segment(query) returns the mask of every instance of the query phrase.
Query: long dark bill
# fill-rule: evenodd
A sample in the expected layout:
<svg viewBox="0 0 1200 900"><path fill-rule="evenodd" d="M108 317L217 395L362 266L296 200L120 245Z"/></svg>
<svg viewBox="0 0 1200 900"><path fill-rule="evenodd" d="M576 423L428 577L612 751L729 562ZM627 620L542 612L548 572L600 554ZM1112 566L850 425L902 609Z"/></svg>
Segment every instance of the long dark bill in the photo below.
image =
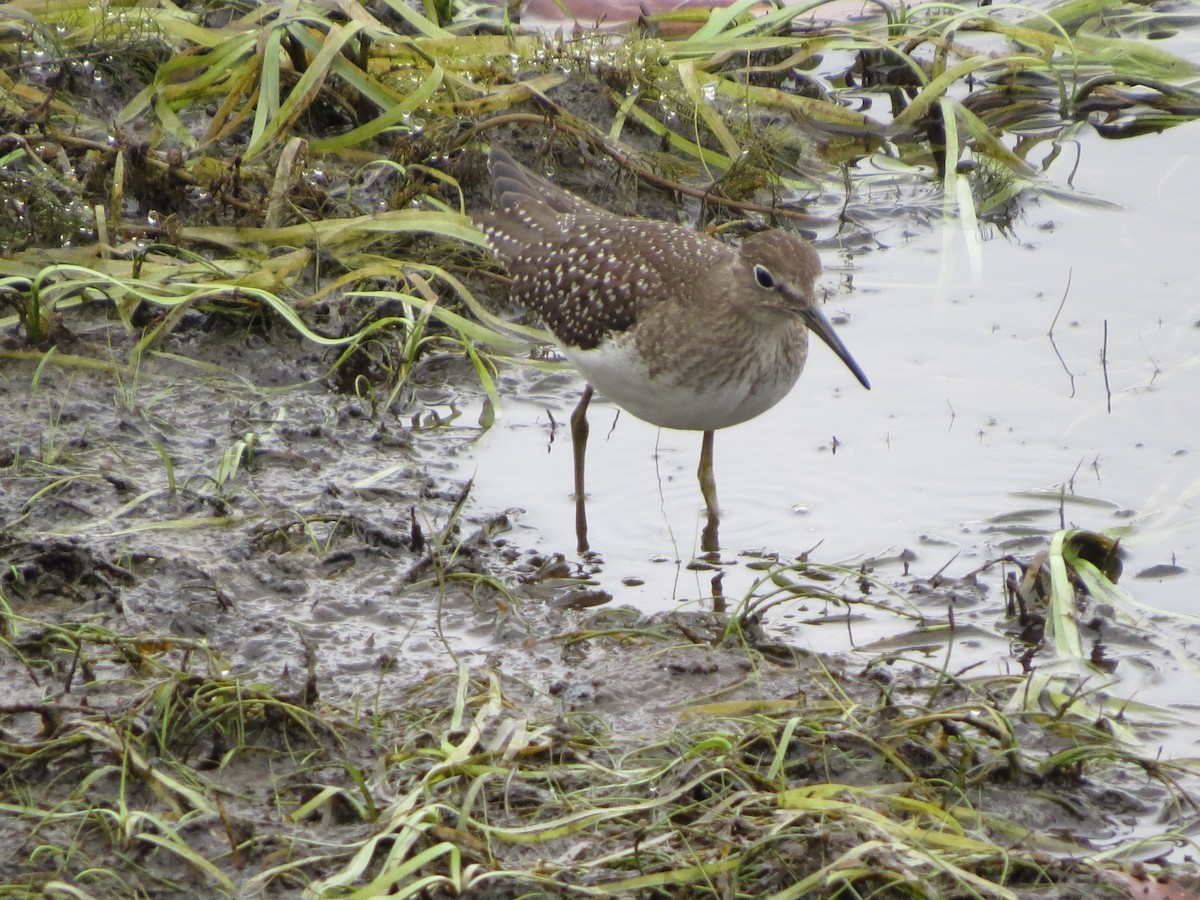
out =
<svg viewBox="0 0 1200 900"><path fill-rule="evenodd" d="M849 352L834 330L831 324L822 312L814 307L804 311L803 318L809 329L828 345L843 363L847 366L864 388L870 390L870 384L865 374Z"/></svg>

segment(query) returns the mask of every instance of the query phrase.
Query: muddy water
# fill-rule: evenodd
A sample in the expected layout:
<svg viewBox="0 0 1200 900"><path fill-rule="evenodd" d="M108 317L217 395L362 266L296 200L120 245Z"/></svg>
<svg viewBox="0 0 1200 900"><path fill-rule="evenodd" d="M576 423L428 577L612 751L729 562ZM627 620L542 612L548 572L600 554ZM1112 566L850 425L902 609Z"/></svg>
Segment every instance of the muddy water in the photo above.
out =
<svg viewBox="0 0 1200 900"><path fill-rule="evenodd" d="M1200 357L1200 276L1196 266L1200 228L1200 124L1156 136L1111 143L1087 133L1048 170L1047 181L1065 189L1079 154L1073 185L1078 202L1043 198L1027 207L1011 234L987 233L973 255L959 223L898 218L877 234L880 250L839 251L836 234L821 234L829 314L845 318L840 333L873 382L866 393L823 345L813 347L807 371L789 398L765 416L719 434L716 445L727 595L737 596L755 577L738 554L761 549L828 562L858 562L910 549L920 570L961 574L1064 524L1097 530L1126 528L1127 573L1177 563L1183 574L1124 580L1139 601L1182 613L1196 608L1200 522L1195 494L1200 488L1200 411L1195 366ZM657 429L593 403L589 514L593 545L604 561L595 577L621 602L657 609L709 594L712 574L685 568L699 544L701 503L694 475L700 436ZM474 501L483 509L523 508L514 539L573 557L570 440L562 427L575 395L527 372L506 375L527 399L508 399L497 424L462 458L463 472L476 474Z"/></svg>

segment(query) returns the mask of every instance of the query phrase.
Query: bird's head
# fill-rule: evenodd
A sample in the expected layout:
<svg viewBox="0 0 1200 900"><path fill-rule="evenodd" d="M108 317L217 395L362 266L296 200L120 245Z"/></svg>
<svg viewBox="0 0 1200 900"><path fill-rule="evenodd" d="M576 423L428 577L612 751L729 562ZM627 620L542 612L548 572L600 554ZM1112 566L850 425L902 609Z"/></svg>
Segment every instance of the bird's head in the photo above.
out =
<svg viewBox="0 0 1200 900"><path fill-rule="evenodd" d="M741 277L752 284L754 306L759 314L797 319L832 349L865 388L870 389L869 381L838 336L818 305L816 283L821 267L819 257L811 245L798 235L778 228L751 235L744 240L739 251L739 268L743 269Z"/></svg>

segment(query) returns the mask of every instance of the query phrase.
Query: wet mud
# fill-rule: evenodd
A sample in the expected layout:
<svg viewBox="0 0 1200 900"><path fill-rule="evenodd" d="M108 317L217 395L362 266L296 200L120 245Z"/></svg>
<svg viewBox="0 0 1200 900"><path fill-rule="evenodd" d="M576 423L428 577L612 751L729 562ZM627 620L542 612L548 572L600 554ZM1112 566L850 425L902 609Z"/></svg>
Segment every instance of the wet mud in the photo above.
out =
<svg viewBox="0 0 1200 900"><path fill-rule="evenodd" d="M0 509L5 628L0 670L8 809L3 880L33 890L56 882L85 885L92 896L121 896L124 889L85 869L133 880L142 895L183 896L196 879L224 895L288 896L341 867L377 825L380 810L404 795L405 777L428 748L478 722L477 751L632 760L665 768L662 782L633 789L642 800L678 789L689 773L671 768L689 736L720 735L744 772L783 766L788 784L886 785L902 773L936 782L955 766L982 766L971 778L971 806L1009 826L1078 848L1126 837L1137 823L1169 815L1178 799L1161 780L1125 767L1096 780L1067 765L1038 769L1014 755L1016 746L1045 760L1074 741L1037 728L1007 737L972 714L978 692L905 660L899 646L857 659L818 656L762 629L759 619L698 612L643 614L589 588L575 564L512 544L508 516L476 510L453 461L480 431L472 426L435 424L470 387L469 367L449 356L436 362L410 417L381 416L325 379L325 361L290 335L222 327L172 336L175 344L128 371L129 336L101 305L78 315L70 358L0 367L0 401L8 412ZM488 852L487 866L514 871L544 857L604 855L616 836L604 828ZM1026 876L1032 896L1078 896L1085 889L1122 895L1112 876L1060 853ZM913 578L902 589L932 608L953 604L1002 621L1005 606L980 583ZM537 768L513 768L505 791L486 800L496 821L521 821L512 804L536 803L535 821L570 813L541 783ZM780 889L862 840L854 831L831 826L786 869L767 868L755 875L759 890ZM917 707L946 735L976 729L990 747L972 762L902 726ZM481 897L570 893L572 877L561 869L554 888L513 873L466 893ZM859 730L782 724L831 706L862 710ZM44 820L11 815L17 800L61 813ZM47 847L67 847L74 857L44 862ZM596 788L618 782L612 762ZM619 874L600 865L589 880Z"/></svg>

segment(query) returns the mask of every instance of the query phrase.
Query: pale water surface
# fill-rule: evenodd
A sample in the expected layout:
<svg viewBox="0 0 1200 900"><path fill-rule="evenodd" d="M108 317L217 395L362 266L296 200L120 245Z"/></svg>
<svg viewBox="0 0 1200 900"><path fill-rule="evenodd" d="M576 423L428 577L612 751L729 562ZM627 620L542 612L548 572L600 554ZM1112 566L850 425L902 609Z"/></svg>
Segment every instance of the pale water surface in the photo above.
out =
<svg viewBox="0 0 1200 900"><path fill-rule="evenodd" d="M1177 612L1197 609L1200 533L1196 496L1200 480L1200 205L1200 124L1117 143L1085 133L1073 185L1079 195L1108 201L1113 207L1040 198L1008 236L986 230L974 266L960 225L896 221L877 236L886 249L839 255L835 235L822 235L828 313L847 316L840 333L873 382L866 393L823 344L815 343L802 381L787 400L759 419L717 434L716 458L725 557L761 547L791 556L813 548L815 562L852 562L911 549L916 573L963 574L1014 545L1007 543L1030 527L1051 531L1059 525L1060 492L1066 490L1065 524L1096 530L1132 525L1125 583L1141 601ZM658 429L594 403L589 466L589 514L593 547L604 557L599 580L621 602L652 610L708 594L712 574L680 568L697 550L702 506L695 475L700 435ZM513 540L574 558L570 438L561 426L552 441L548 406L561 424L575 401L574 390L533 401L508 396L498 423L461 462L475 477L474 501L480 510L521 507ZM736 598L756 574L736 564L728 568L724 591ZM1132 579L1132 573L1166 562L1186 566L1186 573L1163 579ZM1047 177L1065 187L1076 156L1068 147ZM1047 335L1066 293L1054 334L1062 362ZM1101 358L1107 322L1107 388ZM1020 521L991 521L1021 510Z"/></svg>

